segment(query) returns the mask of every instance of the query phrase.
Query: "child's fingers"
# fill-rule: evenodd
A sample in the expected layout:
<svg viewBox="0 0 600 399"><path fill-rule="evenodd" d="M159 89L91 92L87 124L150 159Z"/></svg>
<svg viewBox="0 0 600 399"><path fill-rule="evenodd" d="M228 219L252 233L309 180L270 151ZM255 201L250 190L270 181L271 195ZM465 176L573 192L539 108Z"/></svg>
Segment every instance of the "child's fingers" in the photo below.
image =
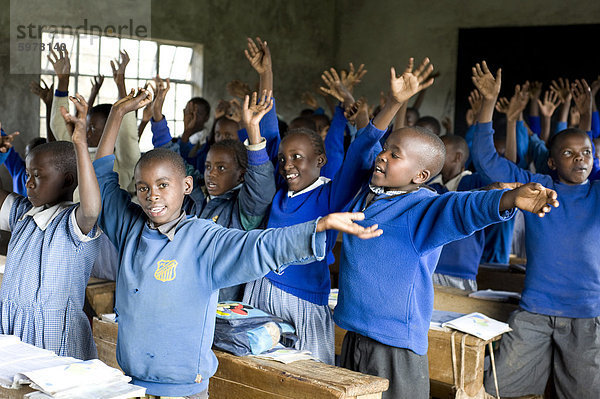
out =
<svg viewBox="0 0 600 399"><path fill-rule="evenodd" d="M414 57L410 57L408 61L407 66L404 72L407 73L411 73L414 67Z"/></svg>

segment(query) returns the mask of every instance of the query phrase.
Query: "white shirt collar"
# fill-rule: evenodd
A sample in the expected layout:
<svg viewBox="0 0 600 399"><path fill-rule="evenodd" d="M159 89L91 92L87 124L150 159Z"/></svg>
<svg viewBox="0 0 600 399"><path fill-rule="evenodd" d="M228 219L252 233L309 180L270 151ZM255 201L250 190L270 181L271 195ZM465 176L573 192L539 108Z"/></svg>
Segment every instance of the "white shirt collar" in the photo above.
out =
<svg viewBox="0 0 600 399"><path fill-rule="evenodd" d="M432 181L428 183L429 185L437 183L445 187L450 191L456 191L463 177L467 176L472 174L472 172L468 170L464 170L464 171L460 173L456 176L444 184L443 179L441 174L437 175Z"/></svg>
<svg viewBox="0 0 600 399"><path fill-rule="evenodd" d="M388 196L404 194L408 192L407 191L397 190L385 190L384 187L379 186L375 186L369 183L369 187L372 192L378 195L388 195Z"/></svg>
<svg viewBox="0 0 600 399"><path fill-rule="evenodd" d="M23 220L28 216L32 217L38 227L43 231L47 228L50 223L65 209L75 204L70 201L64 201L49 207L45 205L37 207L33 207L22 216L19 221Z"/></svg>
<svg viewBox="0 0 600 399"><path fill-rule="evenodd" d="M300 191L294 193L293 191L288 190L287 194L288 198L292 198L296 196L301 195L315 189L316 188L329 182L331 179L328 178L323 176L320 176L316 181L304 189Z"/></svg>
<svg viewBox="0 0 600 399"><path fill-rule="evenodd" d="M189 142L193 145L202 145L206 142L208 138L209 132L207 128L203 128L203 129L190 135L189 140Z"/></svg>

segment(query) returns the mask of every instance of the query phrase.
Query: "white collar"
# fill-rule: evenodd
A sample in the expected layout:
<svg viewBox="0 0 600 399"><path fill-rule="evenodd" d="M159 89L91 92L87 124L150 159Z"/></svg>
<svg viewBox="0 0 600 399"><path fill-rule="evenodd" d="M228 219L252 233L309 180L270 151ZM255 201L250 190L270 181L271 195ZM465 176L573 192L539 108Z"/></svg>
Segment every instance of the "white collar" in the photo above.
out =
<svg viewBox="0 0 600 399"><path fill-rule="evenodd" d="M49 207L45 205L37 207L33 207L22 216L19 220L20 221L24 220L28 216L32 217L38 227L43 231L47 228L50 223L65 209L75 204L70 201L64 201Z"/></svg>
<svg viewBox="0 0 600 399"><path fill-rule="evenodd" d="M369 187L371 191L377 195L388 195L386 196L398 195L407 193L409 191L395 190L385 190L384 187L379 186L375 186L369 183Z"/></svg>
<svg viewBox="0 0 600 399"><path fill-rule="evenodd" d="M202 145L206 142L208 138L209 132L207 128L203 128L203 129L194 133L190 135L189 140L189 141L192 145L196 145L197 144Z"/></svg>
<svg viewBox="0 0 600 399"><path fill-rule="evenodd" d="M460 182L464 176L472 175L472 172L468 170L464 170L464 171L460 173L456 176L444 184L443 179L441 174L439 174L430 182L427 184L429 185L437 183L445 187L450 191L457 191Z"/></svg>
<svg viewBox="0 0 600 399"><path fill-rule="evenodd" d="M304 189L300 191L294 193L293 191L288 190L287 194L288 198L292 198L296 196L301 195L315 189L316 188L329 182L331 179L328 178L323 176L319 176L319 178L313 183Z"/></svg>

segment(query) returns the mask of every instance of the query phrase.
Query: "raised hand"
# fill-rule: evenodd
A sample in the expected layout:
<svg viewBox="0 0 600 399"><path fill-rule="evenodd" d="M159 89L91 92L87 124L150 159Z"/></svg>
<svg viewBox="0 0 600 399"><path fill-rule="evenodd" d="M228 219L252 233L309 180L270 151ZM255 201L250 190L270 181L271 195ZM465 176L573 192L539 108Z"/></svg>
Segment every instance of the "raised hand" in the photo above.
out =
<svg viewBox="0 0 600 399"><path fill-rule="evenodd" d="M130 60L128 53L124 50L119 52L120 60L116 59L113 62L111 59L110 63L114 79L116 84L119 91L119 98L123 98L126 94L125 81L125 70ZM114 66L116 62L116 67Z"/></svg>
<svg viewBox="0 0 600 399"><path fill-rule="evenodd" d="M358 130L364 128L369 122L369 108L365 98L361 98L349 106L345 108L344 115L349 122L355 125Z"/></svg>
<svg viewBox="0 0 600 399"><path fill-rule="evenodd" d="M482 61L481 66L478 62L472 69L472 80L475 86L482 95L484 99L495 101L499 93L501 86L501 69L497 69L496 77L491 73L487 65L486 61Z"/></svg>
<svg viewBox="0 0 600 399"><path fill-rule="evenodd" d="M79 144L83 145L87 148L88 143L86 129L87 122L86 121L88 110L88 104L82 96L78 93L73 96L68 97L74 105L77 111L76 116L70 115L63 105L60 107L60 111L66 123L74 126L72 133L72 142L75 144Z"/></svg>
<svg viewBox="0 0 600 399"><path fill-rule="evenodd" d="M349 71L341 70L340 77L343 85L351 92L353 91L353 87L357 84L361 82L362 79L367 72L364 68L364 64L360 65L356 72L352 62L349 63L350 68Z"/></svg>
<svg viewBox="0 0 600 399"><path fill-rule="evenodd" d="M519 119L521 114L527 105L529 98L528 92L529 88L529 83L527 82L521 86L516 84L515 89L513 96L511 98L506 111L507 119L510 120L515 121Z"/></svg>
<svg viewBox="0 0 600 399"><path fill-rule="evenodd" d="M266 41L262 41L259 36L256 38L257 44L251 38L247 38L247 44L248 48L244 52L247 58L251 65L259 74L263 74L272 71L272 64L270 50Z"/></svg>
<svg viewBox="0 0 600 399"><path fill-rule="evenodd" d="M259 100L257 93L253 92L251 100L250 96L246 95L242 109L242 120L245 126L258 126L260 121L264 115L270 111L273 105L272 92L263 91L261 98Z"/></svg>
<svg viewBox="0 0 600 399"><path fill-rule="evenodd" d="M407 101L418 92L427 88L433 84L434 79L431 75L433 71L433 66L430 62L429 58L426 57L415 71L413 71L414 65L414 58L411 57L406 68L401 76L397 77L395 68L391 66L390 73L390 79L391 99L395 101L397 104L401 104Z"/></svg>
<svg viewBox="0 0 600 399"><path fill-rule="evenodd" d="M233 97L243 99L245 96L250 94L251 92L250 88L248 84L239 80L233 80L227 83L226 88L227 92Z"/></svg>
<svg viewBox="0 0 600 399"><path fill-rule="evenodd" d="M94 103L97 96L102 85L104 80L104 76L99 74L91 79L92 87L88 101L88 112L89 112Z"/></svg>
<svg viewBox="0 0 600 399"><path fill-rule="evenodd" d="M501 210L513 208L514 207L536 214L540 217L542 217L547 213L549 213L552 207L558 207L559 203L557 200L557 193L553 190L547 188L538 183L527 183L515 189L505 192L501 200ZM511 202L506 208L502 205L507 203L505 201Z"/></svg>
<svg viewBox="0 0 600 399"><path fill-rule="evenodd" d="M594 98L600 89L600 75L598 75L598 76L592 83L590 87L591 87L591 94Z"/></svg>
<svg viewBox="0 0 600 399"><path fill-rule="evenodd" d="M229 107L226 116L227 118L239 123L242 119L242 106L237 98L235 98L229 101Z"/></svg>
<svg viewBox="0 0 600 399"><path fill-rule="evenodd" d="M531 99L531 100L535 101L540 98L542 90L542 83L538 81L535 81L529 85L529 95Z"/></svg>
<svg viewBox="0 0 600 399"><path fill-rule="evenodd" d="M316 232L322 232L328 230L336 230L348 234L354 235L362 239L367 239L377 237L381 235L383 231L379 229L377 224L367 227L363 227L353 222L357 221L364 220L364 213L356 212L345 212L343 213L335 213L329 214L321 218L317 223Z"/></svg>
<svg viewBox="0 0 600 399"><path fill-rule="evenodd" d="M9 151L12 146L12 142L14 141L15 137L19 135L21 133L17 131L11 134L7 134L6 136L0 136L0 151L1 153L5 153ZM2 125L0 121L0 130Z"/></svg>
<svg viewBox="0 0 600 399"><path fill-rule="evenodd" d="M134 89L132 88L130 92L127 96L123 97L113 104L111 111L119 112L123 114L142 108L146 106L152 102L152 97L151 93L147 89L140 88L136 94Z"/></svg>
<svg viewBox="0 0 600 399"><path fill-rule="evenodd" d="M578 79L571 85L571 90L574 102L580 114L591 113L591 89L587 83L585 79L580 80Z"/></svg>
<svg viewBox="0 0 600 399"><path fill-rule="evenodd" d="M560 103L560 100L556 92L551 90L547 90L544 95L543 103L540 99L537 99L538 104L541 114L545 117L550 118Z"/></svg>
<svg viewBox="0 0 600 399"><path fill-rule="evenodd" d="M49 88L44 80L40 80L43 86L33 80L30 84L30 89L31 93L35 94L48 106L52 104L53 98L54 87L53 83Z"/></svg>
<svg viewBox="0 0 600 399"><path fill-rule="evenodd" d="M482 103L482 97L479 91L477 90L472 90L469 95L468 98L469 103L472 110L475 115L479 113Z"/></svg>
<svg viewBox="0 0 600 399"><path fill-rule="evenodd" d="M510 102L509 101L506 97L500 97L496 103L495 108L498 112L506 114L508 114L509 106Z"/></svg>
<svg viewBox="0 0 600 399"><path fill-rule="evenodd" d="M562 103L570 103L572 96L570 88L570 84L568 79L563 79L562 77L558 79L558 82L554 80L551 81L550 90L556 93L558 97Z"/></svg>
<svg viewBox="0 0 600 399"><path fill-rule="evenodd" d="M319 106L317 101L313 94L307 91L302 93L301 98L301 102L306 105L310 108L313 109L317 109Z"/></svg>
<svg viewBox="0 0 600 399"><path fill-rule="evenodd" d="M229 112L230 104L229 102L223 99L221 99L215 108L215 112L214 116L215 120L225 116Z"/></svg>
<svg viewBox="0 0 600 399"><path fill-rule="evenodd" d="M168 78L165 80L161 79L158 75L153 79L156 87L153 87L155 94L155 98L152 105L152 109L153 117L155 121L160 121L163 117L162 108L167 94L170 89L170 79Z"/></svg>
<svg viewBox="0 0 600 399"><path fill-rule="evenodd" d="M329 71L325 70L321 76L323 81L327 87L320 87L320 90L332 96L342 103L346 106L354 102L354 98L348 89L343 83L336 70L332 67Z"/></svg>
<svg viewBox="0 0 600 399"><path fill-rule="evenodd" d="M55 72L59 79L69 78L70 72L70 61L67 49L58 48L58 56L53 49L50 49L50 53L47 57L53 67Z"/></svg>

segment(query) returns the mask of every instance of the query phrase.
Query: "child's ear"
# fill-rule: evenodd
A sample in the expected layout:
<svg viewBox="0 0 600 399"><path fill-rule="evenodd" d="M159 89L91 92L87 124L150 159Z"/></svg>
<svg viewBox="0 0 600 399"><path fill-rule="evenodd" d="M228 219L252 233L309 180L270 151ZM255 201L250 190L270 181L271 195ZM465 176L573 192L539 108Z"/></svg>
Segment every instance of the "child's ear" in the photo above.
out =
<svg viewBox="0 0 600 399"><path fill-rule="evenodd" d="M71 172L65 172L64 175L64 188L67 188L77 186L77 180L75 175Z"/></svg>
<svg viewBox="0 0 600 399"><path fill-rule="evenodd" d="M244 180L244 178L246 171L245 169L241 169L240 172L239 178L238 179L238 183L242 183Z"/></svg>
<svg viewBox="0 0 600 399"><path fill-rule="evenodd" d="M327 163L327 159L325 155L326 154L322 154L318 156L317 161L317 165L320 169L321 168Z"/></svg>
<svg viewBox="0 0 600 399"><path fill-rule="evenodd" d="M547 163L549 167L551 170L556 170L557 168L554 159L551 157L549 157L547 161Z"/></svg>
<svg viewBox="0 0 600 399"><path fill-rule="evenodd" d="M459 163L462 162L463 158L463 153L458 151L457 151L454 158L455 162Z"/></svg>
<svg viewBox="0 0 600 399"><path fill-rule="evenodd" d="M191 193L193 189L193 177L191 176L186 176L184 179L184 194L187 195L191 194Z"/></svg>
<svg viewBox="0 0 600 399"><path fill-rule="evenodd" d="M427 182L430 178L431 177L431 173L429 170L425 169L424 170L420 170L417 174L411 181L415 184L423 184Z"/></svg>

